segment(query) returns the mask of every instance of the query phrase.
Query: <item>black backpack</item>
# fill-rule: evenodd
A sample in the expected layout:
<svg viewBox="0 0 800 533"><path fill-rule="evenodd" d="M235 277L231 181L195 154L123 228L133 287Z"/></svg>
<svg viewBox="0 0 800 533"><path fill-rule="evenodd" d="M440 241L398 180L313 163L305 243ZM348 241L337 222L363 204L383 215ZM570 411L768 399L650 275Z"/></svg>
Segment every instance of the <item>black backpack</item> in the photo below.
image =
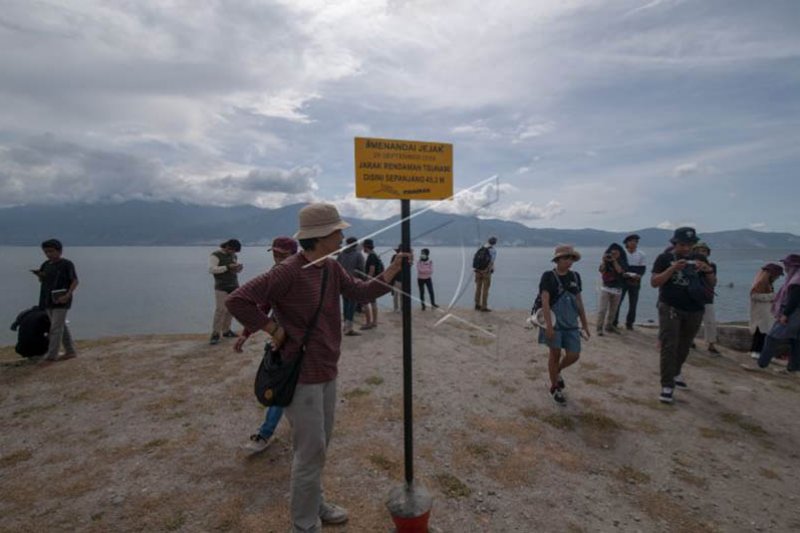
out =
<svg viewBox="0 0 800 533"><path fill-rule="evenodd" d="M482 245L475 253L473 257L473 261L472 268L478 270L485 270L488 268L492 261L490 249Z"/></svg>
<svg viewBox="0 0 800 533"><path fill-rule="evenodd" d="M380 274L385 270L384 265L380 257L374 252L372 252L372 254L376 260L374 276L376 277Z"/></svg>
<svg viewBox="0 0 800 533"><path fill-rule="evenodd" d="M37 306L21 312L11 326L11 331L18 331L18 341L14 350L23 357L35 357L43 355L47 352L49 344L49 337L50 321L46 312Z"/></svg>

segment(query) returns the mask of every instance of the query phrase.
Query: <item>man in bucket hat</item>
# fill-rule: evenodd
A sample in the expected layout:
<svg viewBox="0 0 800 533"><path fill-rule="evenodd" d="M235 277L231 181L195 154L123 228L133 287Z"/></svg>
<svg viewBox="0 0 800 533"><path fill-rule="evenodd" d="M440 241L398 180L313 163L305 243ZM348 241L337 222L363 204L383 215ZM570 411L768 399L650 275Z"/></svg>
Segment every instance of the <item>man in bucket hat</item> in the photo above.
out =
<svg viewBox="0 0 800 533"><path fill-rule="evenodd" d="M299 230L294 236L304 249L233 292L227 300L228 309L249 330L262 329L272 336L274 344L288 360L298 353L307 327L321 302L318 320L309 336L297 386L292 403L284 409L292 427L293 460L291 470L291 519L294 532L320 532L322 523L344 523L348 518L345 510L324 500L321 482L328 444L332 435L336 402L336 382L342 334L339 295L360 302L366 302L388 292L391 288L388 281L399 272L409 254L401 253L383 273L371 281L354 280L338 262L330 257L339 249L343 239L342 229L350 226L341 219L335 206L323 202L306 205L299 213ZM268 303L272 306L274 319L264 314L258 307ZM324 293L321 294L323 270L328 272Z"/></svg>
<svg viewBox="0 0 800 533"><path fill-rule="evenodd" d="M694 229L690 227L680 227L675 230L671 242L673 246L672 251L660 254L654 262L651 278L651 286L659 289L658 301L661 385L660 402L672 404L675 387L688 388L681 374L682 367L688 355L691 344L699 329L703 316L705 304L697 300L689 290L693 281L690 277L697 277L711 286L716 285L716 278L712 269L707 263L695 260L692 249L699 240Z"/></svg>

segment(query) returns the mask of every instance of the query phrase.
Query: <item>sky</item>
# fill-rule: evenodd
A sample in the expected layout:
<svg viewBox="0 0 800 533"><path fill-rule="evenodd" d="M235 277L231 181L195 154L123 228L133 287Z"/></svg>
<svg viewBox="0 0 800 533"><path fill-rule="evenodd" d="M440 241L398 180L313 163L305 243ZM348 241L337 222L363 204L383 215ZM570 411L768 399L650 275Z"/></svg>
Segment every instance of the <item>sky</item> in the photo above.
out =
<svg viewBox="0 0 800 533"><path fill-rule="evenodd" d="M373 137L453 143L455 190L469 190L436 210L517 221L532 227L630 229L695 225L701 232L743 228L800 233L798 170L800 163L800 3L795 0L618 0L505 1L323 0L250 1L167 0L69 1L0 0L0 206L163 199L205 205L274 207L317 200L334 202L346 216L382 219L399 211L399 202L355 199L353 137Z"/></svg>

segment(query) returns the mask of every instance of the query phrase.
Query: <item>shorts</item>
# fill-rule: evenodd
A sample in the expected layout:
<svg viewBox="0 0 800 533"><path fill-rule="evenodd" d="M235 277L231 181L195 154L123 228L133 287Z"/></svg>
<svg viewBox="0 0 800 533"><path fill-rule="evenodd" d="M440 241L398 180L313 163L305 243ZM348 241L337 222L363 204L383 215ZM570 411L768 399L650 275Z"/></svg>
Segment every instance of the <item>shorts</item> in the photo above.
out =
<svg viewBox="0 0 800 533"><path fill-rule="evenodd" d="M555 334L551 342L545 337L545 328L540 328L538 342L552 348L563 349L569 352L576 353L580 353L581 349L581 338L579 329L559 330L558 329L554 330Z"/></svg>

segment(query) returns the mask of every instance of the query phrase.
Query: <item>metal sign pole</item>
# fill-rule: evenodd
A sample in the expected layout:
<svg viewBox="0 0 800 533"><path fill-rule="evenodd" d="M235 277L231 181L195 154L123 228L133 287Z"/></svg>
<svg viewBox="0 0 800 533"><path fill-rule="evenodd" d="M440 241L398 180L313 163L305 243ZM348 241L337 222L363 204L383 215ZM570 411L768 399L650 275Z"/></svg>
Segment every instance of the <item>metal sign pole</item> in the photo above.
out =
<svg viewBox="0 0 800 533"><path fill-rule="evenodd" d="M411 485L413 481L413 415L412 392L412 334L411 311L411 279L410 265L408 261L403 261L401 277L402 287L403 352L403 382L404 404L404 444L405 466L405 479L407 484ZM407 253L411 252L410 237L410 199L401 199L401 251Z"/></svg>

